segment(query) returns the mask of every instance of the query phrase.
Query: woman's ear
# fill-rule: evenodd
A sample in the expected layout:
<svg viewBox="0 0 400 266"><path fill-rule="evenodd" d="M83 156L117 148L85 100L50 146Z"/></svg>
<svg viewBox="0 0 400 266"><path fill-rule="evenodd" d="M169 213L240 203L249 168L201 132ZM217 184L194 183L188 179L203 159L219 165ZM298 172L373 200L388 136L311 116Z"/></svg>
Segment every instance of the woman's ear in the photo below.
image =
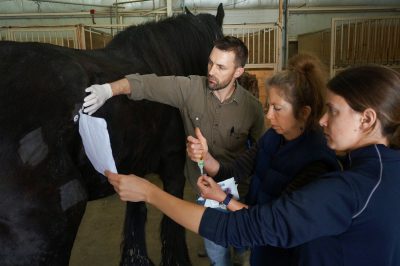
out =
<svg viewBox="0 0 400 266"><path fill-rule="evenodd" d="M374 109L370 108L368 108L362 113L361 120L361 129L366 130L372 129L375 124L377 119L377 115Z"/></svg>
<svg viewBox="0 0 400 266"><path fill-rule="evenodd" d="M307 120L309 117L311 113L311 107L309 106L304 106L303 108L302 106L301 112L301 116L304 121L308 121Z"/></svg>

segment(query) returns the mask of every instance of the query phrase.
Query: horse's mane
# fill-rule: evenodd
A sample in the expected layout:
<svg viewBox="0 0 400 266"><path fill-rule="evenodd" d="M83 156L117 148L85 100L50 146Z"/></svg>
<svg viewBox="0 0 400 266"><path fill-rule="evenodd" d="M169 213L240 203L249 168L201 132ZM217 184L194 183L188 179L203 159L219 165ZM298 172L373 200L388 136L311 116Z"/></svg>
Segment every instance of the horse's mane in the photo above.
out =
<svg viewBox="0 0 400 266"><path fill-rule="evenodd" d="M133 64L140 62L144 64L143 69L159 75L165 75L172 72L176 75L185 75L193 74L204 75L206 71L205 67L207 63L209 52L212 47L205 48L204 46L210 46L216 38L223 37L221 27L214 16L210 14L202 14L198 15L186 14L181 14L176 16L164 19L158 22L149 22L139 25L130 27L116 35L105 49L111 51L117 56L134 60ZM197 68L193 69L194 65Z"/></svg>

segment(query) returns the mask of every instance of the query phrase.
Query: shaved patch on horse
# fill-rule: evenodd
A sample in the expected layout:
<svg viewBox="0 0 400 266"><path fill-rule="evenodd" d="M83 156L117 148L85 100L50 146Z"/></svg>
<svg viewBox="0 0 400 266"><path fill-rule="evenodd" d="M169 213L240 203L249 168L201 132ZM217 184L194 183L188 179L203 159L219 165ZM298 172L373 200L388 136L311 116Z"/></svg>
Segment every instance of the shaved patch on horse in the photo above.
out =
<svg viewBox="0 0 400 266"><path fill-rule="evenodd" d="M44 142L42 132L42 128L38 128L26 134L20 141L19 144L18 153L20 157L24 164L28 164L32 166L35 166L41 162L47 156L48 152L48 145Z"/></svg>
<svg viewBox="0 0 400 266"><path fill-rule="evenodd" d="M59 188L61 201L60 203L63 211L67 210L72 206L80 202L87 200L87 198L85 190L82 185L78 180L74 179L63 185Z"/></svg>

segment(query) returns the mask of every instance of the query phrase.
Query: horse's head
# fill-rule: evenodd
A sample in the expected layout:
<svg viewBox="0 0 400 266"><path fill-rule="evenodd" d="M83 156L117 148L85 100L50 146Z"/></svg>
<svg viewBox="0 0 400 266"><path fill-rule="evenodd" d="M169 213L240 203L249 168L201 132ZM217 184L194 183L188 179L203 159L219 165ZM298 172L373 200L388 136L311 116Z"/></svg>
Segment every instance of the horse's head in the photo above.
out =
<svg viewBox="0 0 400 266"><path fill-rule="evenodd" d="M217 9L216 19L217 25L222 28L223 20L225 15L222 3L220 3ZM195 15L188 9L185 5L185 13L188 15Z"/></svg>
<svg viewBox="0 0 400 266"><path fill-rule="evenodd" d="M216 39L223 37L222 28L222 23L224 15L222 4L220 3L216 16L205 13L194 15L187 10L188 14L182 14L164 19L158 22L150 22L140 25L130 27L116 35L106 48L115 56L120 58L132 66L127 68L127 73L155 73L159 75L183 75L185 76L194 74L201 75L206 75L208 57L211 50Z"/></svg>

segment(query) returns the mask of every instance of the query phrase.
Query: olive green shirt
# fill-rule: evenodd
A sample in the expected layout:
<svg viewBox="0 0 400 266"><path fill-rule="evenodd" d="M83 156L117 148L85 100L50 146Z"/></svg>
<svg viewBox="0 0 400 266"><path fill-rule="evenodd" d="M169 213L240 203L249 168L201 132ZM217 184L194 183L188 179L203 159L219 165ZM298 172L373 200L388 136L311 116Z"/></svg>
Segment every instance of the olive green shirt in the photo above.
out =
<svg viewBox="0 0 400 266"><path fill-rule="evenodd" d="M247 142L248 138L256 142L264 132L264 115L262 105L253 95L238 84L234 92L231 97L222 103L219 100L212 91L207 88L207 78L202 76L191 76L187 77L173 76L169 76L157 77L155 74L143 75L134 74L126 76L132 89L131 95L127 96L133 100L140 100L145 99L162 103L178 108L181 114L185 130L186 135L195 136L194 128L199 127L203 135L207 140L209 151L218 161L225 162L232 161L235 157L246 149ZM197 180L200 175L198 165L187 156L185 167L185 174L193 188L197 191Z"/></svg>

